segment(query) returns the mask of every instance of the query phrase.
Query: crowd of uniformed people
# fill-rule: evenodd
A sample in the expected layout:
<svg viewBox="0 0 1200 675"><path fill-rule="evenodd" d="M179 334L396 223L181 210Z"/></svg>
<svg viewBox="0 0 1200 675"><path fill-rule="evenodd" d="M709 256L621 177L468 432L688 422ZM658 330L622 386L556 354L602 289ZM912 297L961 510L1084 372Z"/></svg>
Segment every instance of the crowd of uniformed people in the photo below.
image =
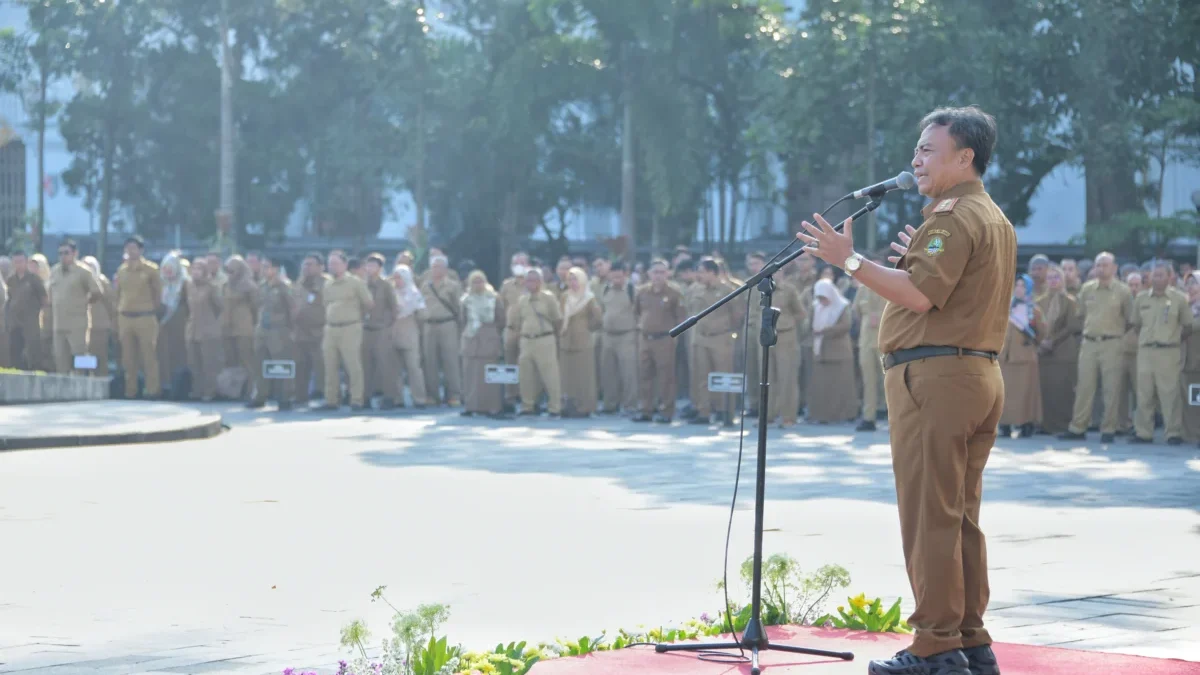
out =
<svg viewBox="0 0 1200 675"><path fill-rule="evenodd" d="M53 267L43 254L0 256L0 367L114 376L116 393L128 397L245 401L253 409L273 400L281 411L300 406L321 410L440 406L461 407L464 415L628 416L637 422L711 424L731 422L740 414L757 415L761 311L757 289L736 298L675 339L667 331L727 295L770 261L763 253L751 253L736 264L717 255L697 256L682 247L660 258L634 264L565 256L552 265L517 252L506 279L492 280L469 266L457 271L443 251L433 248L419 270L411 253L353 255L340 251L308 253L298 264L259 253L237 256L168 254L157 263L145 259L145 242L133 235L126 241L124 261L110 282L92 256L79 259L75 242L63 240ZM1078 441L1095 429L1105 443L1124 435L1132 443L1152 443L1159 427L1166 443L1200 442L1200 329L1200 274L1165 260L1118 266L1113 256L1103 253L1090 262L1035 256L1015 283L1007 339L999 358L1007 391L1000 434L1028 436L1043 432ZM767 380L772 383L768 420L786 428L799 423L857 423L857 431L873 431L883 409L878 329L886 301L840 272L804 255L777 274L772 306L780 310ZM741 396L709 391L709 373L741 373L745 367L748 410L741 410ZM518 385L490 382L488 365L517 364ZM294 363L278 378L265 375L263 362ZM75 362L79 355L95 355L95 368Z"/></svg>

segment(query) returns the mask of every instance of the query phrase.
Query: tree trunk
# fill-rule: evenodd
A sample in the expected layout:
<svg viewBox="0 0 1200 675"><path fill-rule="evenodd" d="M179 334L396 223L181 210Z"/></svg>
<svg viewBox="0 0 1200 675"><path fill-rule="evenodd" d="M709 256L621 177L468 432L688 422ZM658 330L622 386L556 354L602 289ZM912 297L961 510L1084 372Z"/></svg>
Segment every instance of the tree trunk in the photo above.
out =
<svg viewBox="0 0 1200 675"><path fill-rule="evenodd" d="M1107 151L1104 157L1085 158L1086 204L1087 227L1092 228L1109 222L1116 216L1125 212L1143 212L1145 208L1140 199L1134 174L1134 159L1131 152L1122 152L1122 149L1116 149L1117 154L1128 155L1123 162L1112 157ZM1117 144L1122 141L1113 139Z"/></svg>
<svg viewBox="0 0 1200 675"><path fill-rule="evenodd" d="M874 185L876 181L875 145L876 125L876 89L877 59L875 47L875 24L873 20L869 24L868 31L868 53L867 57L868 65L866 116L866 164L867 172L866 185ZM878 230L877 216L875 211L871 211L867 216L866 241L866 249L872 253L876 250ZM869 16L873 17L874 11L874 0L870 1L869 7Z"/></svg>
<svg viewBox="0 0 1200 675"><path fill-rule="evenodd" d="M503 277L504 271L509 269L509 263L513 250L513 240L515 236L518 213L518 195L516 189L509 189L505 194L501 219L501 228L499 247L499 268Z"/></svg>
<svg viewBox="0 0 1200 675"><path fill-rule="evenodd" d="M425 146L425 93L423 85L422 90L419 94L417 129L417 177L414 198L417 213L416 220L416 227L422 230L426 228L425 215L426 169Z"/></svg>
<svg viewBox="0 0 1200 675"><path fill-rule="evenodd" d="M730 214L729 227L728 246L732 246L735 242L739 240L738 225L738 212L740 188L738 181L738 176L740 172L736 172L731 175L729 182L730 194Z"/></svg>
<svg viewBox="0 0 1200 675"><path fill-rule="evenodd" d="M108 231L111 208L114 157L115 153L115 125L110 123L106 125L104 144L104 155L102 159L103 173L101 179L100 216L97 257L100 265L103 270L106 260Z"/></svg>
<svg viewBox="0 0 1200 675"><path fill-rule="evenodd" d="M235 166L233 129L232 72L233 63L229 42L229 13L228 0L222 0L220 9L221 69L220 94L220 180L219 209L229 226L228 235L236 242L239 227L235 214Z"/></svg>
<svg viewBox="0 0 1200 675"><path fill-rule="evenodd" d="M632 261L637 248L635 198L635 185L636 173L634 149L633 75L628 45L623 50L623 97L624 115L622 133L622 170L620 231L622 236L628 238L628 246L625 260Z"/></svg>
<svg viewBox="0 0 1200 675"><path fill-rule="evenodd" d="M722 249L724 249L727 218L726 213L726 200L725 183L723 176L718 178L717 183L718 196L717 217L714 223L716 230L715 234L716 244Z"/></svg>

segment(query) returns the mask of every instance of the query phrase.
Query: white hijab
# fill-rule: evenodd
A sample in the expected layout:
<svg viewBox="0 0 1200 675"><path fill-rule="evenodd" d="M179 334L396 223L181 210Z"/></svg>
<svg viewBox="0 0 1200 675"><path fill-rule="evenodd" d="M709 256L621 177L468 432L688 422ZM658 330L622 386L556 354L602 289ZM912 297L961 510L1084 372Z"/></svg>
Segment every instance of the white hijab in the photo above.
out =
<svg viewBox="0 0 1200 675"><path fill-rule="evenodd" d="M814 287L813 308L814 354L820 355L823 338L818 332L827 330L836 324L849 304L848 300L842 295L833 282L826 279L819 279ZM828 305L823 305L818 298L825 298L830 301Z"/></svg>
<svg viewBox="0 0 1200 675"><path fill-rule="evenodd" d="M392 277L400 277L404 285L404 289L395 289L399 306L398 318L406 318L418 311L426 309L424 297L414 282L411 268L406 265L398 265L393 268Z"/></svg>

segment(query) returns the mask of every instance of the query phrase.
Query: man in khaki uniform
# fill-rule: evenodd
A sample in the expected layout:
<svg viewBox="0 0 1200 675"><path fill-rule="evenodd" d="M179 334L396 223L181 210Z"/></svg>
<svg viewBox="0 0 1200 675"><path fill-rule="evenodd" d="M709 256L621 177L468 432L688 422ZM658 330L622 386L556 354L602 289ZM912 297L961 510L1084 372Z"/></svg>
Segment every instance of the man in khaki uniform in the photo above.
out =
<svg viewBox="0 0 1200 675"><path fill-rule="evenodd" d="M621 408L626 414L632 414L637 408L638 357L634 292L633 286L627 279L627 268L623 262L618 261L608 270L609 280L595 296L603 310L601 334L603 343L601 362L599 370L603 395L603 413L614 414Z"/></svg>
<svg viewBox="0 0 1200 675"><path fill-rule="evenodd" d="M670 423L674 417L677 394L676 379L676 340L670 337L669 330L686 320L683 293L669 281L666 260L657 259L651 262L648 272L650 282L640 287L636 292L634 310L640 333L639 357L640 413L632 421Z"/></svg>
<svg viewBox="0 0 1200 675"><path fill-rule="evenodd" d="M243 368L247 377L247 394L257 381L256 370L260 368L255 347L255 337L260 301L260 289L247 262L239 255L232 255L226 262L227 281L222 287L223 308L220 315L224 342L224 354L227 368Z"/></svg>
<svg viewBox="0 0 1200 675"><path fill-rule="evenodd" d="M53 343L56 371L60 373L75 373L73 357L88 354L87 337L89 322L89 306L101 298L101 290L93 274L77 262L77 244L71 239L65 239L58 247L59 262L51 269L49 289L53 311L54 332Z"/></svg>
<svg viewBox="0 0 1200 675"><path fill-rule="evenodd" d="M859 320L859 333L858 342L859 360L862 377L863 405L863 418L856 430L861 432L875 431L882 376L879 356L879 329L886 302L879 294L858 282L853 308Z"/></svg>
<svg viewBox="0 0 1200 675"><path fill-rule="evenodd" d="M511 276L502 283L499 292L506 309L506 321L504 333L505 364L518 364L520 335L517 320L517 310L520 297L526 294L525 277L529 264L529 258L526 253L518 252L511 257ZM514 409L519 397L519 385L505 385L505 407L511 413Z"/></svg>
<svg viewBox="0 0 1200 675"><path fill-rule="evenodd" d="M799 407L799 381L800 355L798 337L798 328L808 316L807 308L802 304L799 290L785 277L778 280L772 299L772 306L780 310L776 325L777 342L771 352L770 369L767 380L771 386L771 396L768 421L779 419L781 428L789 428L796 425ZM756 346L759 340L759 329L755 329L747 336ZM761 305L755 304L750 311L759 315L761 324ZM747 387L757 392L757 386L747 381Z"/></svg>
<svg viewBox="0 0 1200 675"><path fill-rule="evenodd" d="M799 392L800 409L806 409L808 392L814 361L814 340L811 314L807 314L798 327L798 338L800 355ZM802 307L811 308L814 302L813 291L818 277L814 258L806 255L797 259L794 265L797 269L797 287L799 291Z"/></svg>
<svg viewBox="0 0 1200 675"><path fill-rule="evenodd" d="M24 252L17 251L12 254L13 272L6 280L8 295L6 310L9 328L10 363L16 368L28 370L37 370L43 358L40 321L40 313L49 300L45 285L41 278L28 268L28 259Z"/></svg>
<svg viewBox="0 0 1200 675"><path fill-rule="evenodd" d="M516 315L520 338L519 369L519 384L521 393L522 415L535 415L537 399L544 390L547 395L547 410L552 418L560 416L562 403L561 386L557 349L557 334L561 326L561 312L558 300L551 291L543 289L542 274L540 270L532 269L525 274L527 293L519 298Z"/></svg>
<svg viewBox="0 0 1200 675"><path fill-rule="evenodd" d="M1137 372L1139 336L1140 328L1133 321L1122 338L1121 392L1118 401L1118 433L1134 433L1133 412L1136 407L1137 385L1138 379ZM1131 297L1136 299L1143 289L1143 278L1139 272L1131 272L1123 280L1129 288Z"/></svg>
<svg viewBox="0 0 1200 675"><path fill-rule="evenodd" d="M125 398L134 398L137 393L137 379L139 363L144 374L144 396L152 399L161 395L157 350L157 341L159 326L158 315L162 308L162 286L158 266L143 258L144 242L140 236L135 235L127 238L124 248L126 259L116 273L118 324L118 336L121 348L121 361L125 376Z"/></svg>
<svg viewBox="0 0 1200 675"><path fill-rule="evenodd" d="M743 304L730 301L696 325L697 336L693 338L693 366L691 375L694 382L693 389L699 399L694 401L697 416L691 421L694 425L716 423L718 417L725 421L723 414L715 414L714 409L724 408L726 394L708 392L708 375L714 372L729 372L733 365L733 348L736 334L740 331L743 318ZM700 261L699 273L701 288L695 296L695 303L702 309L712 305L734 289L730 283L722 280L720 266L714 258L705 258Z"/></svg>
<svg viewBox="0 0 1200 675"><path fill-rule="evenodd" d="M589 287L594 297L600 299L604 290L609 281L609 275L613 263L602 257L598 257L591 263L592 275L589 280ZM603 342L604 330L603 327L593 332L593 339L595 355L595 365L598 381L599 393L603 396ZM606 414L610 411L601 409L600 414ZM633 348L636 355L636 341ZM636 401L636 392L634 396Z"/></svg>
<svg viewBox="0 0 1200 675"><path fill-rule="evenodd" d="M365 377L367 385L366 392L368 397L379 391L384 394L379 409L386 410L393 409L401 398L396 350L392 341L392 327L399 313L399 303L394 286L389 281L382 278L381 273L386 261L382 254L372 253L366 260L368 290L372 298L374 305L364 324L365 332L363 342Z"/></svg>
<svg viewBox="0 0 1200 675"><path fill-rule="evenodd" d="M748 291L749 299L748 328L743 336L739 328L739 340L746 340L745 363L748 414L753 415L757 414L758 398L756 394L760 382L761 348L759 341L761 329L761 295L755 287ZM766 255L761 252L753 252L747 256L747 279L759 273L766 264ZM778 291L782 285L783 274L776 277ZM742 307L746 307L746 299L739 298L733 302L740 302ZM772 376L769 381L773 384L780 382ZM740 345L735 349L739 357L742 351ZM793 358L790 363L797 363L799 358ZM778 300L774 300L774 306L779 307ZM777 409L776 405L772 402L772 409ZM773 352L772 359L778 358Z"/></svg>
<svg viewBox="0 0 1200 675"><path fill-rule="evenodd" d="M428 276L420 288L426 307L422 344L424 355L424 372L427 395L434 401L444 400L451 407L459 406L461 398L461 333L460 328L462 285L448 277L448 262L445 257L439 256L431 259L431 265ZM438 393L444 388L444 399ZM445 387L439 387L439 382L443 382Z"/></svg>
<svg viewBox="0 0 1200 675"><path fill-rule="evenodd" d="M1155 264L1150 277L1151 288L1140 293L1135 300L1133 322L1138 327L1136 435L1130 441L1136 443L1149 443L1153 441L1155 410L1161 410L1164 423L1166 440L1169 445L1181 445L1184 437L1182 399L1183 343L1191 333L1193 319L1188 296L1171 285L1171 263L1163 261Z"/></svg>
<svg viewBox="0 0 1200 675"><path fill-rule="evenodd" d="M326 313L325 331L322 345L325 374L325 404L319 410L335 410L339 408L339 366L345 368L349 382L351 408L358 411L365 408L365 387L361 357L363 340L363 320L373 308L374 304L365 282L348 272L348 261L344 252L336 250L329 254L328 262L332 278L325 284L323 297Z"/></svg>
<svg viewBox="0 0 1200 675"><path fill-rule="evenodd" d="M1127 286L1113 277L1116 271L1115 258L1111 253L1101 253L1096 257L1094 268L1098 277L1084 284L1080 292L1079 303L1083 324L1083 341L1080 351L1073 418L1068 430L1058 437L1064 440L1084 440L1091 419L1098 378L1102 384L1104 413L1101 428L1101 442L1111 443L1118 428L1119 398L1121 394L1121 370L1123 359L1121 339L1133 319L1132 297Z"/></svg>
<svg viewBox="0 0 1200 675"><path fill-rule="evenodd" d="M934 200L923 211L925 222L904 245L892 244L899 254L895 270L873 263L854 253L851 222L839 234L818 216L818 226L805 223L800 238L819 247L813 253L832 264L838 265L888 301L880 326L880 351L884 354L885 384L903 547L916 607L908 622L915 631L912 645L891 659L870 662L869 675L965 675L1000 672L983 619L989 596L985 541L979 523L984 470L995 439L1006 393L997 358L1007 332L1017 248L1015 230L981 183L995 143L995 121L973 107L936 111L925 118L912 163L921 194Z"/></svg>
<svg viewBox="0 0 1200 675"><path fill-rule="evenodd" d="M257 382L255 398L247 405L251 408L263 408L274 382L274 394L280 411L292 410L294 394L294 381L290 379L265 379L263 372L263 362L273 360L293 360L294 354L292 334L295 309L295 300L291 286L281 268L279 261L263 255L260 259L260 268L263 275L262 298L255 340L255 348L258 366L253 374Z"/></svg>
<svg viewBox="0 0 1200 675"><path fill-rule="evenodd" d="M702 399L706 400L710 397L707 388L707 376L698 371L696 351L699 342L697 329L685 332L686 340L688 368L688 386L690 410L686 411L685 417L696 420ZM707 286L700 281L702 272L698 262L695 269L691 274L691 281L682 290L684 298L685 310L688 316L695 316L708 306L702 302ZM707 423L707 415L704 421Z"/></svg>
<svg viewBox="0 0 1200 675"><path fill-rule="evenodd" d="M324 272L324 256L318 252L309 252L302 263L300 282L292 285L295 300L294 335L294 352L296 363L296 401L304 407L310 401L310 387L315 383L318 388L324 388L324 363L321 344L325 325L324 289L329 278Z"/></svg>
<svg viewBox="0 0 1200 675"><path fill-rule="evenodd" d="M84 257L83 262L94 276L101 291L100 297L88 306L89 329L87 339L88 353L96 356L98 365L94 375L105 377L109 375L110 339L116 315L116 293L107 277L101 273L98 260L92 256Z"/></svg>

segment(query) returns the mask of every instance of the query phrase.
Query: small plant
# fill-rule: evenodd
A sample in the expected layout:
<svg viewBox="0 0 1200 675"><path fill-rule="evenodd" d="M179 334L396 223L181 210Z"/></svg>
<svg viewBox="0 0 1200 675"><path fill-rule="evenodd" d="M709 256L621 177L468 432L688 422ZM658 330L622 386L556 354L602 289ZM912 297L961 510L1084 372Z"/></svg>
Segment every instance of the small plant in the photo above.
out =
<svg viewBox="0 0 1200 675"><path fill-rule="evenodd" d="M834 590L848 587L851 581L849 572L839 565L825 565L812 574L804 575L796 559L783 554L774 554L763 561L762 576L762 618L764 625L811 625ZM751 618L752 608L749 604L730 607L734 631L742 632ZM750 587L753 577L753 556L743 562L740 572L744 584ZM721 630L728 631L728 623L721 613L718 623ZM723 584L718 583L718 590L723 589Z"/></svg>
<svg viewBox="0 0 1200 675"><path fill-rule="evenodd" d="M882 600L878 598L869 602L863 594L848 599L849 611L843 605L837 608L838 616L826 615L816 620L815 624L855 630L863 630L876 633L911 633L911 629L905 621L900 618L901 599L897 599L890 609L885 612L882 608Z"/></svg>

